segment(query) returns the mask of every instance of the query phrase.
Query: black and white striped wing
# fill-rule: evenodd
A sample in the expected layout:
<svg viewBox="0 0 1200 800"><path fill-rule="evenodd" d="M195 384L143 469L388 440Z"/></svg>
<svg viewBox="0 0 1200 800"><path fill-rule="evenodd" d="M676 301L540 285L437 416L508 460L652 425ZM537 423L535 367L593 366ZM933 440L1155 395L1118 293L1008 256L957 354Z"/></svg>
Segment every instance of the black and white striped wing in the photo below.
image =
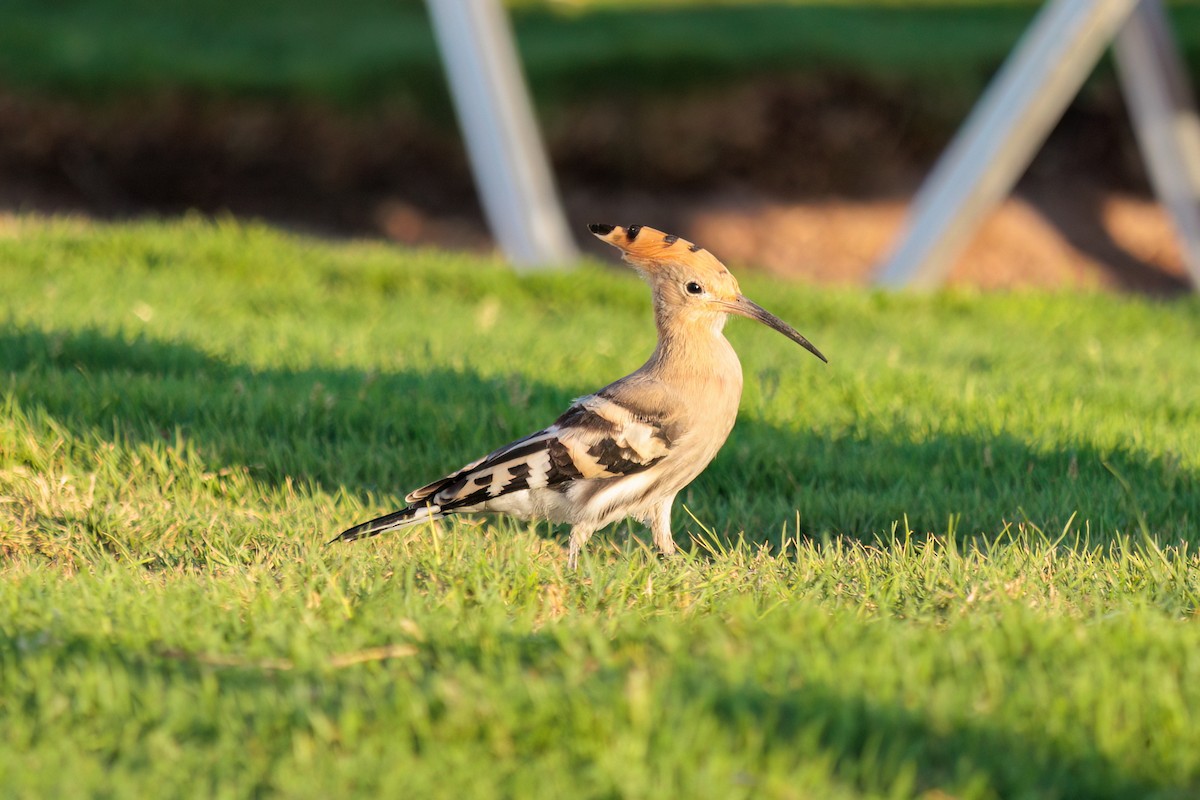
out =
<svg viewBox="0 0 1200 800"><path fill-rule="evenodd" d="M671 451L672 429L665 419L634 410L602 392L581 399L558 420L559 438L583 478L592 479L614 478L641 472L660 462Z"/></svg>
<svg viewBox="0 0 1200 800"><path fill-rule="evenodd" d="M644 471L661 461L671 449L670 427L664 420L634 411L602 393L579 399L552 426L509 444L406 496L407 508L345 530L337 539L350 540L374 535L424 521L443 518L447 513L484 509L488 501L518 491L554 488L565 492L574 481L614 479Z"/></svg>
<svg viewBox="0 0 1200 800"><path fill-rule="evenodd" d="M490 499L521 490L555 485L579 476L573 470L571 459L558 441L556 427L551 427L511 443L443 478L409 493L404 500L411 505L433 505L445 511L479 505Z"/></svg>
<svg viewBox="0 0 1200 800"><path fill-rule="evenodd" d="M638 415L611 399L597 394L579 400L550 427L508 445L433 483L412 492L405 499L410 504L430 504L445 511L479 505L490 499L521 490L560 487L574 480L614 478L646 470L665 457L670 447L670 440L664 423Z"/></svg>

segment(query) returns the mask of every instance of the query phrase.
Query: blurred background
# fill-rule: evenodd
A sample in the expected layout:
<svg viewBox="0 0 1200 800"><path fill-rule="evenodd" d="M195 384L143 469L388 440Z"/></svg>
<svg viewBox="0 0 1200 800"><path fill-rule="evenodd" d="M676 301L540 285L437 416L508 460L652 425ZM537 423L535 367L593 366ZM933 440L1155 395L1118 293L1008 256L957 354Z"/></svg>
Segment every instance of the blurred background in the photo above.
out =
<svg viewBox="0 0 1200 800"><path fill-rule="evenodd" d="M729 262L811 282L863 284L890 247L914 191L1039 7L1033 2L697 2L685 0L634 2L510 0L506 5L569 223L586 253L605 252L583 235L590 220L650 224L702 243ZM420 0L3 0L0 4L0 216L32 211L113 218L194 213L255 218L303 232L483 251L494 247L482 215L426 9ZM1169 219L1152 198L1111 64L1104 60L1003 207L989 218L953 271L951 283L985 287L1082 286L1165 293L1187 290L1187 281ZM1171 5L1175 31L1194 81L1200 65L1200 5Z"/></svg>

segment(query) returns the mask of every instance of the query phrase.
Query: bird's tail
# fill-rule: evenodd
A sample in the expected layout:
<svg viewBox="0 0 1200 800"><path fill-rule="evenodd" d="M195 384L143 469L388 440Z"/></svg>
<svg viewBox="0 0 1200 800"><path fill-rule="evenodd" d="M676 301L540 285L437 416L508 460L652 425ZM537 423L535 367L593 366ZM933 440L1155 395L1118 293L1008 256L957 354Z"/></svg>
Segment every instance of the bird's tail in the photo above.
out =
<svg viewBox="0 0 1200 800"><path fill-rule="evenodd" d="M438 505L413 505L354 526L342 532L328 543L332 544L339 541L352 541L370 537L423 522L441 520L445 515Z"/></svg>

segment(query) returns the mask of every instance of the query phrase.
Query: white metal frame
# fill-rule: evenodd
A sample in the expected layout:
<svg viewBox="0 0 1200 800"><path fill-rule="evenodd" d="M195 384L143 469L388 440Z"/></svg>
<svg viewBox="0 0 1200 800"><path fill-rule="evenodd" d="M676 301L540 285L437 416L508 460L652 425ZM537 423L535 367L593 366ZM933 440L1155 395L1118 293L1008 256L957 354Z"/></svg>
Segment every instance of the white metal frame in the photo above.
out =
<svg viewBox="0 0 1200 800"><path fill-rule="evenodd" d="M426 0L446 71L482 205L491 231L506 257L517 267L564 266L578 259L578 252L567 226L519 63L510 24L499 0Z"/></svg>
<svg viewBox="0 0 1200 800"><path fill-rule="evenodd" d="M1172 217L1184 248L1184 259L1195 287L1200 288L1200 127L1183 64L1171 36L1161 0L1050 0L1036 17L914 199L906 225L893 252L876 275L882 286L930 288L941 283L981 222L1011 190L1110 42L1115 42L1115 54L1122 86L1153 187Z"/></svg>

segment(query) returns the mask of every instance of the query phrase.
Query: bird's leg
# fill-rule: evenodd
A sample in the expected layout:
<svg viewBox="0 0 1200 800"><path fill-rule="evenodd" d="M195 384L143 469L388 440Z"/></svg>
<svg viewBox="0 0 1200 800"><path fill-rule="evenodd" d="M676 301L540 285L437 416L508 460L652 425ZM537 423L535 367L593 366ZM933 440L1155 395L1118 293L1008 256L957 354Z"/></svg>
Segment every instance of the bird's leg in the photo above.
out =
<svg viewBox="0 0 1200 800"><path fill-rule="evenodd" d="M677 549L670 528L670 518L674 494L659 503L649 517L649 525L652 532L654 544L663 555L673 555Z"/></svg>
<svg viewBox="0 0 1200 800"><path fill-rule="evenodd" d="M589 528L577 525L571 529L569 544L568 565L568 569L573 570L577 568L578 557L584 545L594 532L594 528Z"/></svg>

